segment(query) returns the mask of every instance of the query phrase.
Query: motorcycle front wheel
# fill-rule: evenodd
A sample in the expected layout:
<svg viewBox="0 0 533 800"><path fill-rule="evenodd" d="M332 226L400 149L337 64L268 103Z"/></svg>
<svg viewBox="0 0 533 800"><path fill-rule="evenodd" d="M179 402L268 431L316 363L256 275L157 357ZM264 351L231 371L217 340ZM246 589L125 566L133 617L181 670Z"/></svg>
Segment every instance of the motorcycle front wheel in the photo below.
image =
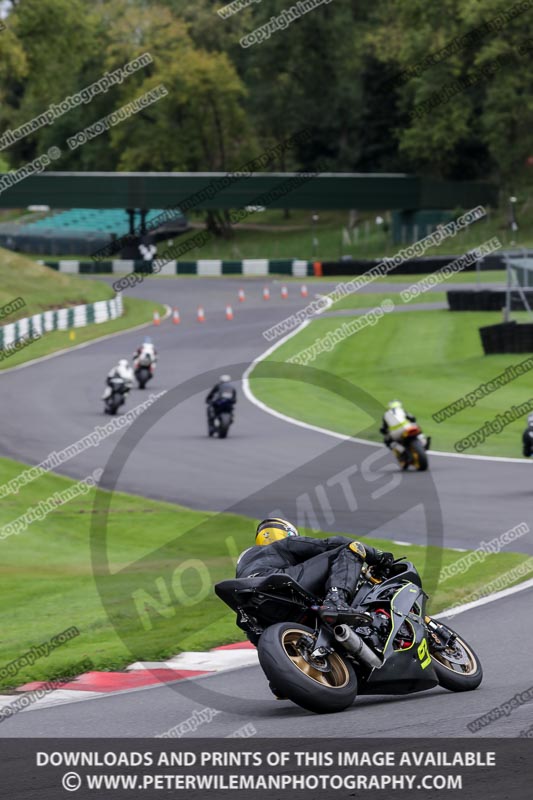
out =
<svg viewBox="0 0 533 800"><path fill-rule="evenodd" d="M475 690L480 684L483 677L483 671L479 658L470 645L450 628L444 625L443 626L448 633L456 637L453 644L443 650L432 647L432 636L428 637L429 650L433 666L440 685L450 691L458 692Z"/></svg>
<svg viewBox="0 0 533 800"><path fill-rule="evenodd" d="M297 623L285 622L272 625L260 636L258 644L258 655L261 666L276 694L285 697L305 709L317 713L331 713L343 710L351 705L356 698L358 685L354 668L348 660L336 651L320 658L313 658L311 654L316 641L316 633L309 627Z"/></svg>

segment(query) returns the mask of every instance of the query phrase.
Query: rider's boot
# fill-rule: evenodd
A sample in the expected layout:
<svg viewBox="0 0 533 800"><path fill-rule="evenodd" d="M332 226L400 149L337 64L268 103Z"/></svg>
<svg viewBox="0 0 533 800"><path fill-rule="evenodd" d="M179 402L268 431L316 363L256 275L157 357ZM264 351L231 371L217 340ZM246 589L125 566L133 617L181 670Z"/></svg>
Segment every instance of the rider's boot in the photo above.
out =
<svg viewBox="0 0 533 800"><path fill-rule="evenodd" d="M349 599L346 591L333 586L328 591L323 603L320 607L319 614L322 620L330 624L336 624L340 622L347 622L351 624L364 624L369 622L369 616L363 612L356 610L349 605Z"/></svg>

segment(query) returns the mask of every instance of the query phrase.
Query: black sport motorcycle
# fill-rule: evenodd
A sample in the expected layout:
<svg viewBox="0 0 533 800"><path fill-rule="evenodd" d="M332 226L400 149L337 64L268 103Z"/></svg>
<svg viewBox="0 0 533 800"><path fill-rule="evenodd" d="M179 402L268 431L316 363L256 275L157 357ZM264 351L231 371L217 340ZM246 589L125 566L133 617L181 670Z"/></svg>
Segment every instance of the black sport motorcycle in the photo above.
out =
<svg viewBox="0 0 533 800"><path fill-rule="evenodd" d="M211 402L208 408L208 433L210 437L215 435L220 439L226 438L230 427L233 422L233 401L223 398Z"/></svg>
<svg viewBox="0 0 533 800"><path fill-rule="evenodd" d="M115 415L120 407L125 403L125 399L128 393L130 388L128 384L124 379L117 376L109 379L110 384L107 388L103 398L105 406L104 412L111 415Z"/></svg>
<svg viewBox="0 0 533 800"><path fill-rule="evenodd" d="M153 371L151 366L144 366L142 365L135 369L134 374L138 384L139 389L144 389L149 380L153 377Z"/></svg>
<svg viewBox="0 0 533 800"><path fill-rule="evenodd" d="M134 375L137 381L139 389L144 389L149 380L151 380L153 376L155 366L152 360L148 355L135 361L134 368Z"/></svg>
<svg viewBox="0 0 533 800"><path fill-rule="evenodd" d="M450 628L425 614L426 597L416 567L409 561L397 559L385 576L365 564L352 605L365 613L365 619L354 624L327 624L318 615L319 598L313 596L290 577L280 573L264 577L228 580L215 585L215 593L238 614L237 623L257 645L260 664L276 697L289 700L312 712L327 713L343 710L352 704L358 694L406 694L427 690L439 685L451 691L469 691L478 687L482 679L482 668L478 657L468 643Z"/></svg>

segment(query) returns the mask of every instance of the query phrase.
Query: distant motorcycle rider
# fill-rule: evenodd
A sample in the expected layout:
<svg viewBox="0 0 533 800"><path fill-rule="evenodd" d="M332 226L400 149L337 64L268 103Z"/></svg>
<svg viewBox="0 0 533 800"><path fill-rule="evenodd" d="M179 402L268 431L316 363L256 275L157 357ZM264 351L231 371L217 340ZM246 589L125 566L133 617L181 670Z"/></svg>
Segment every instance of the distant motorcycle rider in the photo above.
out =
<svg viewBox="0 0 533 800"><path fill-rule="evenodd" d="M235 388L231 382L231 376L227 374L222 374L217 383L211 390L206 398L208 422L209 432L211 436L214 431L214 422L219 411L222 407L231 414L231 422L233 422L233 411L237 400L237 396Z"/></svg>
<svg viewBox="0 0 533 800"><path fill-rule="evenodd" d="M523 449L523 453L524 457L530 457L533 453L533 414L529 414L527 421L527 427L523 433L522 439Z"/></svg>
<svg viewBox="0 0 533 800"><path fill-rule="evenodd" d="M324 597L319 614L327 622L333 624L341 619L368 622L368 617L350 606L356 589L364 562L378 566L383 570L389 569L394 560L394 555L342 536L335 536L323 539L300 536L296 528L289 521L279 518L267 518L258 524L254 545L243 552L237 561L236 578L250 578L282 573L291 577L309 592L319 599Z"/></svg>
<svg viewBox="0 0 533 800"><path fill-rule="evenodd" d="M384 437L384 444L391 449L395 443L399 443L405 427L411 423L416 422L416 418L411 414L405 411L400 401L394 400L388 403L387 409L383 417L380 432Z"/></svg>
<svg viewBox="0 0 533 800"><path fill-rule="evenodd" d="M143 344L133 353L133 369L137 370L139 366L155 366L157 359L157 352L150 336L144 338Z"/></svg>
<svg viewBox="0 0 533 800"><path fill-rule="evenodd" d="M127 359L120 359L117 365L110 370L106 380L107 388L102 399L104 399L111 394L114 382L117 378L122 380L124 382L125 394L132 388L134 377L133 371Z"/></svg>

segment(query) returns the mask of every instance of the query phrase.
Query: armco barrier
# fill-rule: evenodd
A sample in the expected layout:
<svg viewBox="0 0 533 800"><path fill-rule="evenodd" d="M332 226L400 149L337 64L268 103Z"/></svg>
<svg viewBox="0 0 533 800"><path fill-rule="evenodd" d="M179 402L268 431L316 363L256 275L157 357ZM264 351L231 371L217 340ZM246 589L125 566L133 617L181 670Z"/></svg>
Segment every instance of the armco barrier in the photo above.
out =
<svg viewBox="0 0 533 800"><path fill-rule="evenodd" d="M447 292L447 299L450 310L455 311L499 311L506 306L506 294L505 290L493 290L489 289L475 290L468 290L451 290ZM524 308L521 297L514 291L511 297L511 310L524 310ZM528 302L533 308L533 290L524 290Z"/></svg>
<svg viewBox="0 0 533 800"><path fill-rule="evenodd" d="M407 260L392 269L390 274L397 274L414 275L431 273L441 268L457 258L457 255L443 255L439 256L423 257ZM363 260L364 259L345 260L338 262L332 262L326 261L321 263L322 276L348 275L360 275L388 259L386 257L381 259ZM505 270L504 258L498 253L487 256L479 264L481 270ZM465 268L464 272L474 272L477 264L473 263Z"/></svg>
<svg viewBox="0 0 533 800"><path fill-rule="evenodd" d="M482 327L479 330L485 355L512 353L524 353L533 352L533 324L529 323L520 324L515 321Z"/></svg>
<svg viewBox="0 0 533 800"><path fill-rule="evenodd" d="M233 275L264 276L275 274L288 275L299 277L305 277L313 274L312 264L306 260L292 259L247 259L232 261L227 261L215 259L206 259L195 261L170 261L163 263L161 267L155 270L159 275L191 275L210 276ZM151 262L117 259L103 262L68 260L53 261L49 260L43 260L39 263L61 272L87 274L124 274L135 272L150 274L154 272Z"/></svg>
<svg viewBox="0 0 533 800"><path fill-rule="evenodd" d="M0 327L0 349L4 349L24 339L30 339L48 332L86 326L95 323L101 323L121 316L123 312L123 303L121 294L117 294L114 298L93 303L55 310L50 310L4 325Z"/></svg>

